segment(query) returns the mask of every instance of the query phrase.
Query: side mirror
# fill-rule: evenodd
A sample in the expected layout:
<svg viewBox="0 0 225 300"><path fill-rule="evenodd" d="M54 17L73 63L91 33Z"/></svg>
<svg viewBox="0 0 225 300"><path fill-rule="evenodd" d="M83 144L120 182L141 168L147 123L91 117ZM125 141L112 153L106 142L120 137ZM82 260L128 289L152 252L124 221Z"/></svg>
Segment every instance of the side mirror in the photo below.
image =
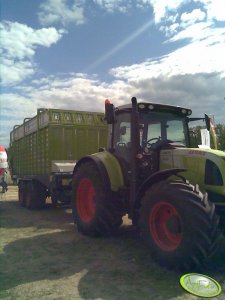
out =
<svg viewBox="0 0 225 300"><path fill-rule="evenodd" d="M205 113L205 117L206 127L209 132L210 130L210 125L211 127L210 122L210 117L206 114Z"/></svg>
<svg viewBox="0 0 225 300"><path fill-rule="evenodd" d="M111 102L107 99L106 101L105 99L105 119L108 125L109 124L114 124L115 122L115 116L114 109L114 105L110 103Z"/></svg>

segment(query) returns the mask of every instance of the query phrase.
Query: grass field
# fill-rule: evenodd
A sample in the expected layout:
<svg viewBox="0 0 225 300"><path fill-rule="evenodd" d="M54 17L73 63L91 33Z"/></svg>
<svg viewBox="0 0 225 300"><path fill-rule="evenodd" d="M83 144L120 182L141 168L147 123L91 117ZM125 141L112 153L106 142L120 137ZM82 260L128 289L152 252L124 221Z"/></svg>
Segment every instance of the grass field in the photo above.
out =
<svg viewBox="0 0 225 300"><path fill-rule="evenodd" d="M77 231L72 222L71 210L67 208L48 208L44 210L32 211L19 207L17 200L17 187L10 187L8 192L0 200L0 299L33 299L101 299L105 300L114 299L118 300L147 299L159 300L170 299L201 299L187 293L180 287L179 280L182 274L177 272L164 270L152 261L147 249L140 240L138 235L126 220L116 236L107 239L101 238L95 239L82 236ZM218 280L222 287L222 293L216 299L225 299L225 243L222 239L217 254L210 260L207 266L201 272Z"/></svg>

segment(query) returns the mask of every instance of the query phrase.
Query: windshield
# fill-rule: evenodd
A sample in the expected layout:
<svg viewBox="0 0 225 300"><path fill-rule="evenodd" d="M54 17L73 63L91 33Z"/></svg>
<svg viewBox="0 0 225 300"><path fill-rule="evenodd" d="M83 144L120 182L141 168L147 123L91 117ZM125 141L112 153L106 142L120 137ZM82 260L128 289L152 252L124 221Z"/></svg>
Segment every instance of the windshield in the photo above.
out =
<svg viewBox="0 0 225 300"><path fill-rule="evenodd" d="M146 113L140 113L141 140L141 143L144 148L147 142L154 143L160 140L164 141L169 140L175 143L183 144L181 145L188 146L188 136L187 123L185 117L183 117L166 112L167 113L159 112L150 112Z"/></svg>

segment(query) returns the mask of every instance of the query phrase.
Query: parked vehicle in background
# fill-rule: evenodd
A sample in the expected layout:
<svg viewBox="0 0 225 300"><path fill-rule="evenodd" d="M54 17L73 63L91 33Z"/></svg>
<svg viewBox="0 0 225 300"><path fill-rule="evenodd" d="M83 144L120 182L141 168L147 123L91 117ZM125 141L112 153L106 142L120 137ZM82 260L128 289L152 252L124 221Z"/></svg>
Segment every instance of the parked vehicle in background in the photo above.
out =
<svg viewBox="0 0 225 300"><path fill-rule="evenodd" d="M86 155L96 152L102 147L106 146L107 134L107 127L104 121L104 115L103 113L53 109L38 109L36 117L30 118L25 118L22 125L15 125L10 134L9 161L12 178L17 181L19 189L19 204L30 209L41 208L45 206L46 197L50 196L55 206L58 203L70 203L71 199L71 183L73 170L77 160Z"/></svg>

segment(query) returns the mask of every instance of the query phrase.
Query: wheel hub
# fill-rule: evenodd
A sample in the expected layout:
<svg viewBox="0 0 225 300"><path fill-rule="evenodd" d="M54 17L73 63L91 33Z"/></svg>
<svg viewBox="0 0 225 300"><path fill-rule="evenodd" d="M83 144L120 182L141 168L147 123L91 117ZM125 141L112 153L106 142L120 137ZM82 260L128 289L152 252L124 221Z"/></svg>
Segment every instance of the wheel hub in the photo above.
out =
<svg viewBox="0 0 225 300"><path fill-rule="evenodd" d="M149 221L150 234L151 234L154 241L161 250L168 251L173 251L177 249L180 244L182 239L181 220L179 214L174 206L167 202L158 202L153 208L150 214Z"/></svg>

